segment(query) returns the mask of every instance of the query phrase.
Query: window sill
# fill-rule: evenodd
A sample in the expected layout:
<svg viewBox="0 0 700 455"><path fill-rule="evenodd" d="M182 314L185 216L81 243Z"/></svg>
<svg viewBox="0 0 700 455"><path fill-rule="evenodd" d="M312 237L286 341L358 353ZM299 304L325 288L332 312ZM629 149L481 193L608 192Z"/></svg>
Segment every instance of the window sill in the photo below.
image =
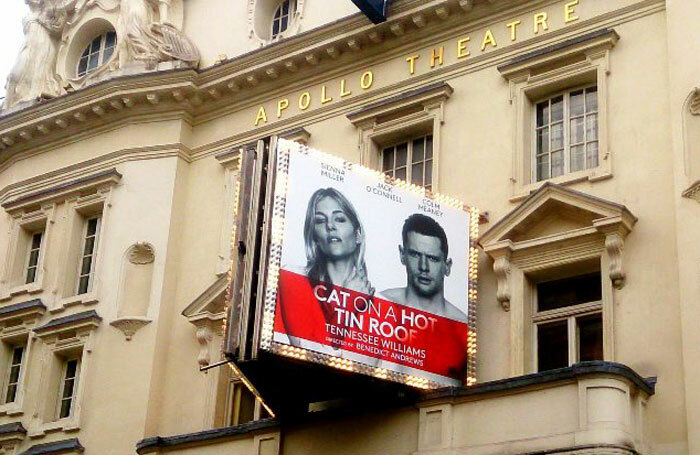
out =
<svg viewBox="0 0 700 455"><path fill-rule="evenodd" d="M0 406L0 415L15 416L19 416L24 414L24 412L19 404L15 402L11 403L7 403Z"/></svg>
<svg viewBox="0 0 700 455"><path fill-rule="evenodd" d="M67 432L72 432L80 430L80 426L76 419L67 418L42 424L39 428L28 432L28 436L31 438L40 438L45 436L46 434L60 431Z"/></svg>
<svg viewBox="0 0 700 455"><path fill-rule="evenodd" d="M536 191L546 182L567 186L586 181L595 182L606 180L613 177L613 173L604 167L600 167L567 174L523 186L522 191L511 197L508 201L515 203L520 202Z"/></svg>
<svg viewBox="0 0 700 455"><path fill-rule="evenodd" d="M51 314L60 313L64 311L68 308L73 306L82 305L92 305L97 304L99 300L95 291L89 293L72 296L61 299L54 308L48 309Z"/></svg>
<svg viewBox="0 0 700 455"><path fill-rule="evenodd" d="M29 295L36 294L43 292L43 288L39 282L35 282L33 283L25 284L17 286L11 288L8 293L0 297L0 301L6 301L16 296L27 294Z"/></svg>

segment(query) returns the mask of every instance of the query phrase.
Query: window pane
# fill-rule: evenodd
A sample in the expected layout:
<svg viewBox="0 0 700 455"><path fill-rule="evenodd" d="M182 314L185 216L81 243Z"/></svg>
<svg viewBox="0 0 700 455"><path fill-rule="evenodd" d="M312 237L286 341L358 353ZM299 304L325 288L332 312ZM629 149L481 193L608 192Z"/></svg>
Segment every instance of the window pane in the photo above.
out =
<svg viewBox="0 0 700 455"><path fill-rule="evenodd" d="M89 276L84 276L80 278L79 283L78 290L77 294L82 294L87 293L89 284Z"/></svg>
<svg viewBox="0 0 700 455"><path fill-rule="evenodd" d="M602 297L600 272L563 279L539 283L537 285L537 311L540 312L590 302L600 301Z"/></svg>
<svg viewBox="0 0 700 455"><path fill-rule="evenodd" d="M110 47L105 49L103 59L103 63L107 62L111 57L112 56L114 51L114 47Z"/></svg>
<svg viewBox="0 0 700 455"><path fill-rule="evenodd" d="M407 143L403 143L396 146L396 167L398 167L405 166L407 162Z"/></svg>
<svg viewBox="0 0 700 455"><path fill-rule="evenodd" d="M87 235L90 236L95 235L97 228L98 220L97 218L93 218L88 221L87 231Z"/></svg>
<svg viewBox="0 0 700 455"><path fill-rule="evenodd" d="M77 366L77 360L71 360L67 362L66 371L66 378L73 378L76 376Z"/></svg>
<svg viewBox="0 0 700 455"><path fill-rule="evenodd" d="M425 163L425 167L424 186L429 187L431 186L432 182L432 160Z"/></svg>
<svg viewBox="0 0 700 455"><path fill-rule="evenodd" d="M597 315L582 317L577 319L579 338L579 361L588 361L603 360L603 340L602 315L598 314Z"/></svg>
<svg viewBox="0 0 700 455"><path fill-rule="evenodd" d="M84 254L89 255L93 253L94 249L95 238L94 236L92 237L87 237L85 241Z"/></svg>
<svg viewBox="0 0 700 455"><path fill-rule="evenodd" d="M424 138L420 138L413 141L412 160L413 163L418 163L424 160Z"/></svg>
<svg viewBox="0 0 700 455"><path fill-rule="evenodd" d="M422 162L417 164L412 165L411 179L411 183L418 185L423 185L423 166Z"/></svg>
<svg viewBox="0 0 700 455"><path fill-rule="evenodd" d="M86 275L90 273L91 266L92 262L92 256L88 256L83 258L81 268L81 275Z"/></svg>
<svg viewBox="0 0 700 455"><path fill-rule="evenodd" d="M542 371L565 367L569 365L568 352L568 345L567 324L566 320L547 324L537 325L538 366L538 371Z"/></svg>
<svg viewBox="0 0 700 455"><path fill-rule="evenodd" d="M71 397L73 393L74 381L73 379L69 379L64 382L64 387L63 391L62 398L67 398Z"/></svg>
<svg viewBox="0 0 700 455"><path fill-rule="evenodd" d="M18 365L16 365L12 367L11 366L8 383L13 384L18 383L20 371L20 366Z"/></svg>
<svg viewBox="0 0 700 455"><path fill-rule="evenodd" d="M582 117L570 120L570 138L571 144L575 144L584 142L585 138L584 137L584 118Z"/></svg>
<svg viewBox="0 0 700 455"><path fill-rule="evenodd" d="M425 151L426 156L426 160L432 158L433 156L433 136L429 134L426 138L426 153Z"/></svg>
<svg viewBox="0 0 700 455"><path fill-rule="evenodd" d="M563 121L563 96L559 96L552 99L551 110L551 121L554 122Z"/></svg>
<svg viewBox="0 0 700 455"><path fill-rule="evenodd" d="M382 153L383 159L382 170L386 171L387 170L391 170L393 167L393 160L394 158L393 147L391 147L384 149Z"/></svg>
<svg viewBox="0 0 700 455"><path fill-rule="evenodd" d="M99 58L98 55L92 55L89 57L88 66L88 70L92 70L98 67L99 62Z"/></svg>
<svg viewBox="0 0 700 455"><path fill-rule="evenodd" d="M403 168L397 169L395 173L395 178L403 180L406 180L406 169L405 167Z"/></svg>
<svg viewBox="0 0 700 455"><path fill-rule="evenodd" d="M238 416L238 424L241 424L252 421L254 418L255 402L256 401L254 396L246 387L242 386L240 397L240 404Z"/></svg>
<svg viewBox="0 0 700 455"><path fill-rule="evenodd" d="M287 0L283 2L282 7L283 14L285 15L289 14L289 10L290 4L289 0Z"/></svg>
<svg viewBox="0 0 700 455"><path fill-rule="evenodd" d="M537 126L539 127L544 126L549 124L549 101L544 102L537 104Z"/></svg>
<svg viewBox="0 0 700 455"><path fill-rule="evenodd" d="M99 52L100 47L102 39L102 36L99 36L92 41L90 47L90 53L94 53Z"/></svg>
<svg viewBox="0 0 700 455"><path fill-rule="evenodd" d="M33 250L30 252L29 261L29 267L33 267L37 265L40 250Z"/></svg>
<svg viewBox="0 0 700 455"><path fill-rule="evenodd" d="M556 177L564 174L564 154L563 150L551 153L551 167L552 165L551 174L552 177Z"/></svg>
<svg viewBox="0 0 700 455"><path fill-rule="evenodd" d="M78 70L78 76L81 76L85 74L87 70L88 58L89 57L85 56L80 59Z"/></svg>
<svg viewBox="0 0 700 455"><path fill-rule="evenodd" d="M585 164L584 145L579 145L575 146L572 146L570 150L571 157L570 170L572 172L583 170L585 168Z"/></svg>
<svg viewBox="0 0 700 455"><path fill-rule="evenodd" d="M70 411L72 400L68 399L69 400L63 400L61 403L61 407L59 417L62 418L68 417L70 415Z"/></svg>
<svg viewBox="0 0 700 455"><path fill-rule="evenodd" d="M106 38L106 42L105 46L108 47L114 47L116 42L116 33L114 32L108 32Z"/></svg>
<svg viewBox="0 0 700 455"><path fill-rule="evenodd" d="M545 180L549 178L549 156L547 155L537 156L537 181Z"/></svg>
<svg viewBox="0 0 700 455"><path fill-rule="evenodd" d="M598 166L598 142L587 143L586 158L586 165L588 169L594 168Z"/></svg>
<svg viewBox="0 0 700 455"><path fill-rule="evenodd" d="M564 148L563 127L563 123L560 122L552 125L551 130L552 139L551 144L551 150L560 150Z"/></svg>
<svg viewBox="0 0 700 455"><path fill-rule="evenodd" d="M13 365L16 365L21 364L22 359L24 350L24 348L20 346L21 347L16 347L13 351L13 356L12 361Z"/></svg>
<svg viewBox="0 0 700 455"><path fill-rule="evenodd" d="M570 113L571 117L583 115L584 113L584 95L583 90L578 90L580 91L571 92L570 97Z"/></svg>
<svg viewBox="0 0 700 455"><path fill-rule="evenodd" d="M280 32L279 25L280 27L280 21L277 19L276 18L273 22L273 29L272 33L273 37L277 36Z"/></svg>
<svg viewBox="0 0 700 455"><path fill-rule="evenodd" d="M36 233L33 235L32 242L32 249L36 249L40 248L41 244L42 237L42 233Z"/></svg>
<svg viewBox="0 0 700 455"><path fill-rule="evenodd" d="M586 141L594 141L598 139L598 118L597 114L589 114L586 118Z"/></svg>
<svg viewBox="0 0 700 455"><path fill-rule="evenodd" d="M587 89L586 90L586 112L595 112L598 110L597 91L597 87L592 87Z"/></svg>
<svg viewBox="0 0 700 455"><path fill-rule="evenodd" d="M35 267L29 267L27 271L26 283L24 284L27 284L35 282L36 278L36 274L37 268Z"/></svg>
<svg viewBox="0 0 700 455"><path fill-rule="evenodd" d="M280 31L282 32L286 30L288 26L288 16L282 16L281 20Z"/></svg>
<svg viewBox="0 0 700 455"><path fill-rule="evenodd" d="M545 127L537 131L537 154L543 154L549 152L549 127Z"/></svg>

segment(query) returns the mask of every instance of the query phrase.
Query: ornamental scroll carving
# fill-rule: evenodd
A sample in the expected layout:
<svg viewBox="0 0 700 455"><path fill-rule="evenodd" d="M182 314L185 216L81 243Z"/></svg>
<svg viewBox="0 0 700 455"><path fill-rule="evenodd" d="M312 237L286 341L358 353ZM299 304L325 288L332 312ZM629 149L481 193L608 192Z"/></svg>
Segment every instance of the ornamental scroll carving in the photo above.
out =
<svg viewBox="0 0 700 455"><path fill-rule="evenodd" d="M623 239L618 233L610 233L606 235L605 242L605 246L609 259L609 276L615 288L619 290L624 286L625 278L625 274L622 262L622 251L624 243Z"/></svg>
<svg viewBox="0 0 700 455"><path fill-rule="evenodd" d="M689 104L689 109L691 114L696 116L700 116L700 89L696 88L693 94Z"/></svg>
<svg viewBox="0 0 700 455"><path fill-rule="evenodd" d="M53 98L66 93L65 87L71 85L75 88L81 88L86 81L92 80L108 71L115 71L140 62L148 70L155 69L160 62L177 61L193 67L199 66L200 54L196 47L175 24L180 23L184 8L182 0L25 0L31 11L24 21L25 42L6 83L6 98L3 108L8 109L21 103ZM67 45L66 41L72 30L78 27L85 13L92 8L99 8L107 21L113 23L117 36L116 55L110 63L78 79L70 79L76 75L61 76L58 71L57 57L60 49Z"/></svg>
<svg viewBox="0 0 700 455"><path fill-rule="evenodd" d="M501 304L505 311L510 311L510 306L511 294L509 281L511 269L510 258L510 254L504 254L495 258L493 268L495 274L497 279L497 299Z"/></svg>

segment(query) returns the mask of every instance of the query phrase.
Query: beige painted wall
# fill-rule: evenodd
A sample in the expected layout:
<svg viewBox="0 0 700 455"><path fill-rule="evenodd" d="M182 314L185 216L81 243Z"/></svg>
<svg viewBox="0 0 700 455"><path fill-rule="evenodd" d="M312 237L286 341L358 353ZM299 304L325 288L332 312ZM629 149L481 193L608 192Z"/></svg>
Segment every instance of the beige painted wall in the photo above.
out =
<svg viewBox="0 0 700 455"><path fill-rule="evenodd" d="M226 171L214 155L253 139L302 125L311 135L308 145L360 162L357 128L345 117L362 106L434 81L446 81L455 91L445 103L441 129L440 190L489 212L491 225L516 207L510 180L515 126L508 82L495 67L542 44L546 38L533 36L529 23L534 12L547 11L552 18L552 43L605 27L613 27L621 39L610 53L608 84L609 136L613 177L603 181L569 183L570 188L626 206L639 220L624 244L625 287L614 294L614 361L629 365L643 376L659 376L656 393L646 404L648 453L690 454L700 450L700 385L696 376L700 290L700 240L697 235L700 206L679 194L692 183L684 173L683 110L689 92L700 83L699 41L693 20L700 8L683 1L581 0L577 10L582 19L566 27L559 20L564 2L519 2L514 13L501 4L477 3L475 22L465 16L444 35L415 31L358 55L348 54L317 69L286 75L236 96L218 110L199 117L180 112L134 115L101 125L57 142L49 135L40 147L19 151L0 165L0 198L8 199L113 166L124 176L114 189L98 272L102 284L97 304L45 315L43 320L93 308L105 319L94 333L90 370L86 372L80 431L71 433L59 431L21 442L19 452L34 444L78 436L89 454L132 454L136 441L144 437L206 430L211 405L206 396L216 371L198 372L196 328L180 313L214 282L227 201L223 192ZM361 417L296 428L286 433L283 454L312 441L310 453L413 453L417 448L418 410L410 409L379 417ZM251 51L245 1L188 0L184 29L202 51L204 68L224 53L230 58ZM496 280L490 259L481 252L478 321L479 348L478 377L481 382L509 377L510 316L496 300ZM148 318L153 321L127 342L122 333L108 324L116 318L120 263L129 245L145 241L154 246L155 260ZM329 7L326 0L307 0L300 31L307 31L354 13L349 1ZM21 421L31 431L40 363L30 363L24 415L0 417L0 424ZM320 106L320 85L336 90L344 77L354 95ZM472 35L473 59L457 61L453 53L457 38ZM456 436L465 445L497 443L497 435L463 432ZM487 27L494 27L500 47L480 54L477 43ZM433 71L427 67L430 49L445 44L446 64ZM504 23L516 16L523 19L521 39L511 45ZM477 405L457 412L458 428L467 427L481 409ZM0 254L6 247L11 219L4 213L0 218ZM493 408L528 409L506 395L488 404ZM314 96L311 109L301 112L294 102L308 88ZM48 287L37 295L18 295L2 305L36 298L53 301ZM575 399L575 390L553 390L550 399L561 403ZM359 77L370 68L376 81L369 91L359 88ZM280 120L275 117L277 100L287 97L293 102ZM419 52L419 70L411 77L405 57ZM258 107L265 106L270 122L253 127ZM549 428L569 422L570 413L540 425ZM63 265L50 256L44 264L57 273ZM11 120L0 118L0 129ZM530 437L513 433L513 439Z"/></svg>

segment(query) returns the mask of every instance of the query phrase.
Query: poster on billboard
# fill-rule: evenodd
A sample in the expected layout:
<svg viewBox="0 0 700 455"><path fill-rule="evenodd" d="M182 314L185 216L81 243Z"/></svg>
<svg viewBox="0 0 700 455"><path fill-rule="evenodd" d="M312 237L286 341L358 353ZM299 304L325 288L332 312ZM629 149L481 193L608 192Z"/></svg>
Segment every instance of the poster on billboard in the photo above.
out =
<svg viewBox="0 0 700 455"><path fill-rule="evenodd" d="M425 189L394 180L380 173L289 141L279 140L277 152L277 167L261 347L273 352L426 388L461 385L473 376L475 345L474 320L476 266L474 241L478 224L478 211L448 197L429 194Z"/></svg>

